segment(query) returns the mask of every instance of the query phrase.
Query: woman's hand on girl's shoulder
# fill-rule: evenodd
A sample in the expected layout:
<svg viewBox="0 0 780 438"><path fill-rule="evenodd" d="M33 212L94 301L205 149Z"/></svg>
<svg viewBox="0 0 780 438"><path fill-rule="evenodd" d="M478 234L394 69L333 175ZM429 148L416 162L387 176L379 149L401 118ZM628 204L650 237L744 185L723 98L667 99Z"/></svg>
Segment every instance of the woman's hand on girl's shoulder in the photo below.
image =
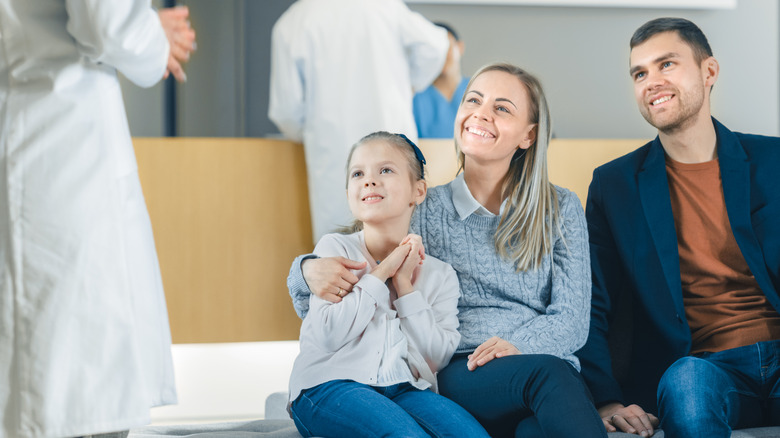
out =
<svg viewBox="0 0 780 438"><path fill-rule="evenodd" d="M366 266L366 262L359 262L339 256L303 260L301 267L303 276L312 293L324 300L335 303L340 302L347 293L351 292L352 288L359 280L352 270L362 269Z"/></svg>
<svg viewBox="0 0 780 438"><path fill-rule="evenodd" d="M512 343L495 336L479 345L472 354L468 356L467 368L471 371L474 371L477 367L482 366L494 359L506 356L522 354Z"/></svg>

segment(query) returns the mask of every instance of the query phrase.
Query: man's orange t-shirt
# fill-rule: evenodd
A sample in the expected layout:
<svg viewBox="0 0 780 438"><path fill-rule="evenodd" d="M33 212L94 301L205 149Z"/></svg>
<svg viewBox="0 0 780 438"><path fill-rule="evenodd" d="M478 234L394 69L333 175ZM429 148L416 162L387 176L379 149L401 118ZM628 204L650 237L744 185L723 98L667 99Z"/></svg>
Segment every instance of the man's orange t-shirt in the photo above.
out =
<svg viewBox="0 0 780 438"><path fill-rule="evenodd" d="M703 352L715 352L752 344L758 342L780 339L780 315L767 301L750 270L738 246L731 229L726 209L718 159L702 163L688 164L676 162L667 156L666 165L672 207L677 235L684 305L692 336L691 354Z"/></svg>

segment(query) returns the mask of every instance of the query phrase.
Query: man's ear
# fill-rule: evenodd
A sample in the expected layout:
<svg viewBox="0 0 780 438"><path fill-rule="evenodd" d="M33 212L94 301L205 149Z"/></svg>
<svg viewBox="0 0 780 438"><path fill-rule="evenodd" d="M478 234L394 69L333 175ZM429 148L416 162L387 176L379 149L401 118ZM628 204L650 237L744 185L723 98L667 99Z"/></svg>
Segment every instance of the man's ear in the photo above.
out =
<svg viewBox="0 0 780 438"><path fill-rule="evenodd" d="M704 79L705 85L709 87L713 87L717 80L719 73L719 62L713 57L711 56L703 61L702 62L702 68Z"/></svg>

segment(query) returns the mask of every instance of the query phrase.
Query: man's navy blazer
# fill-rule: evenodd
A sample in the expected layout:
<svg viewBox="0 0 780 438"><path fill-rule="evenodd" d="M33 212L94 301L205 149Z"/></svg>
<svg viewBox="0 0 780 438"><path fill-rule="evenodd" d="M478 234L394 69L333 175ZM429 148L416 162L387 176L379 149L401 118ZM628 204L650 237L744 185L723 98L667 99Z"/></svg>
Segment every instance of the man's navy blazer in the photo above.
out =
<svg viewBox="0 0 780 438"><path fill-rule="evenodd" d="M653 141L626 155L595 169L589 191L586 210L589 233L593 283L591 325L587 343L577 354L581 361L582 373L598 407L614 400L629 405L635 402L649 412L657 413L656 394L658 383L663 373L673 362L689 353L691 346L691 336L683 305L677 237L670 200L664 150L657 136ZM780 312L780 147L780 138L734 133L713 119L717 135L717 152L726 207L732 231L742 253L761 290L774 308ZM627 359L628 367L619 384L614 376L607 333L619 340L617 348L630 352ZM608 333L621 301L629 303L623 317L630 319L633 327L630 333Z"/></svg>

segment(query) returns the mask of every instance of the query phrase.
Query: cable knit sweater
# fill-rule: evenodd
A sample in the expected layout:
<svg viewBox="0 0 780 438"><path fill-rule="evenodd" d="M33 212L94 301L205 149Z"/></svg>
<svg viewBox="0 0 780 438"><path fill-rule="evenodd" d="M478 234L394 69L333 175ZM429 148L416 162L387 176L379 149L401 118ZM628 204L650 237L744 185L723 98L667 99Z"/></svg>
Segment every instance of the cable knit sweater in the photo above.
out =
<svg viewBox="0 0 780 438"><path fill-rule="evenodd" d="M501 258L495 251L493 240L500 218L472 214L461 221L453 204L451 184L430 188L427 199L417 208L412 220L411 231L421 235L427 253L452 265L457 273L461 289L461 296L458 304L461 340L457 352L470 352L490 337L497 336L510 342L524 354L550 354L566 360L579 369L579 363L574 353L584 345L588 332L590 313L591 282L587 228L583 211L577 196L568 190L556 186L564 238L556 238L552 256L546 254L539 269L517 272L512 263ZM307 312L309 290L302 276L300 262L311 255L297 257L291 268L288 285L296 310L301 317Z"/></svg>

